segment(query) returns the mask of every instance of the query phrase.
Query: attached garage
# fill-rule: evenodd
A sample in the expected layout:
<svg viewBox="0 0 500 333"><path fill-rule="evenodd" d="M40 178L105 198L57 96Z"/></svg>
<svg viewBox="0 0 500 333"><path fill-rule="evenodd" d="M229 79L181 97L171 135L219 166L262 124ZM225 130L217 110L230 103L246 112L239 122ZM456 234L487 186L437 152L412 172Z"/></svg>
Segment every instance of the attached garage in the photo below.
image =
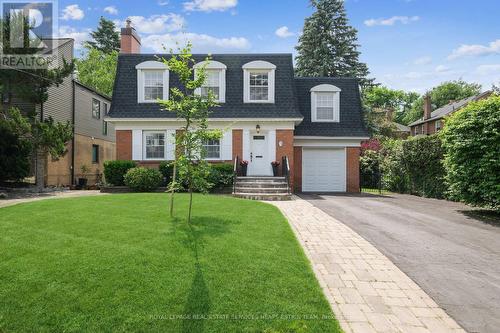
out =
<svg viewBox="0 0 500 333"><path fill-rule="evenodd" d="M320 148L304 147L302 153L302 192L346 192L346 148Z"/></svg>

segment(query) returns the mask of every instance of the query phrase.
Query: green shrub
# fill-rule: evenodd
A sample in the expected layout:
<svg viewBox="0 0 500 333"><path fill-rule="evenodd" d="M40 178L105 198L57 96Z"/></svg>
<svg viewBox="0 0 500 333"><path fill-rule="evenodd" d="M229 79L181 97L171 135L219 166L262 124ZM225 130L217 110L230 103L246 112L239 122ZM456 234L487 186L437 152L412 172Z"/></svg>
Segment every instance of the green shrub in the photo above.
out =
<svg viewBox="0 0 500 333"><path fill-rule="evenodd" d="M231 186L233 182L233 165L229 163L222 163L218 164L211 164L210 167L209 183L213 184L212 189L221 189L225 187Z"/></svg>
<svg viewBox="0 0 500 333"><path fill-rule="evenodd" d="M124 181L124 177L128 170L134 168L136 165L136 163L132 161L122 160L118 160L114 161L104 161L104 174L106 183L111 184L117 186L121 186L125 185Z"/></svg>
<svg viewBox="0 0 500 333"><path fill-rule="evenodd" d="M403 140L386 140L382 150L383 158L381 163L382 175L383 173L382 180L383 188L393 192L402 193L409 193L409 189L410 183L407 171L405 170L403 146Z"/></svg>
<svg viewBox="0 0 500 333"><path fill-rule="evenodd" d="M141 167L131 168L125 175L124 178L125 185L136 191L143 192L151 191L159 187L162 181L163 176L158 170Z"/></svg>
<svg viewBox="0 0 500 333"><path fill-rule="evenodd" d="M360 162L361 178L360 180L362 188L379 188L380 170L380 161L381 157L379 151L369 150L365 150L360 157Z"/></svg>
<svg viewBox="0 0 500 333"><path fill-rule="evenodd" d="M168 184L172 181L173 175L173 162L166 161L162 161L159 166L159 170L162 175L164 180L164 184Z"/></svg>
<svg viewBox="0 0 500 333"><path fill-rule="evenodd" d="M472 103L463 109L455 113L446 120L444 128L440 134L445 151L445 159L444 164L447 172L446 181L449 187L449 194L452 199L460 200L473 205L500 209L500 96L494 96L484 100Z"/></svg>

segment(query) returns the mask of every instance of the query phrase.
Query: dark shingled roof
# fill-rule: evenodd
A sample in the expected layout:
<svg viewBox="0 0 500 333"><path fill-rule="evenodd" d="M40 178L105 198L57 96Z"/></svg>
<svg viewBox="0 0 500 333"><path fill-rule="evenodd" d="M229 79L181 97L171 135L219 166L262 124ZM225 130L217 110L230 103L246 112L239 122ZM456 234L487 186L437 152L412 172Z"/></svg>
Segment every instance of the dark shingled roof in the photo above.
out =
<svg viewBox="0 0 500 333"><path fill-rule="evenodd" d="M304 118L303 122L296 127L295 132L295 136L325 136L348 137L365 137L369 136L364 124L360 97L358 80L350 78L295 78L295 84L300 111ZM311 97L310 88L320 84L331 84L341 89L340 98L340 122L336 123L331 123L311 122Z"/></svg>
<svg viewBox="0 0 500 333"><path fill-rule="evenodd" d="M227 66L226 77L226 102L217 107L209 117L213 118L302 118L301 114L299 113L293 87L293 60L291 54L212 54L212 60L219 61ZM150 54L121 54L119 58L111 108L109 114L110 118L175 118L175 113L161 110L159 105L155 103L137 104L137 73L135 66L142 62L150 60L157 60L157 56ZM249 104L243 103L243 74L242 65L255 60L267 61L277 66L275 74L275 104ZM169 87L181 85L176 75L170 75ZM207 55L192 55L197 62L205 60ZM160 56L169 57L169 55L157 55Z"/></svg>

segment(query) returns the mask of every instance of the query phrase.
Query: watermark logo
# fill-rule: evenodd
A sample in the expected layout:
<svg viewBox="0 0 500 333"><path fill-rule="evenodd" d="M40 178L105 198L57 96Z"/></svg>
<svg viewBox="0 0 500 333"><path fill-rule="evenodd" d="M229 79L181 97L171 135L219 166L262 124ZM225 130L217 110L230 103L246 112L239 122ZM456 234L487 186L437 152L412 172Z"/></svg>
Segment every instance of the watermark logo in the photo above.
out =
<svg viewBox="0 0 500 333"><path fill-rule="evenodd" d="M0 22L0 68L3 69L15 68L20 69L33 69L48 68L54 62L57 57L57 43L54 38L57 16L56 4L55 0L33 1L0 0L0 11L1 15Z"/></svg>

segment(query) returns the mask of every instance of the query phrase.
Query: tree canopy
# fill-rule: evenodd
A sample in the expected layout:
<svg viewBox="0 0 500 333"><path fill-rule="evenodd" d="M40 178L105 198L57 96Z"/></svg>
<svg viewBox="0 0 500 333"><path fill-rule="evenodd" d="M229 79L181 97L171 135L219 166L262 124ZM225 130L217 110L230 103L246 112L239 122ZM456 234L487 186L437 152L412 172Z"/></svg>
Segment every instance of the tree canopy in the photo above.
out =
<svg viewBox="0 0 500 333"><path fill-rule="evenodd" d="M109 54L115 51L118 52L120 51L120 37L117 31L114 22L105 18L101 16L98 26L96 30L90 33L93 39L92 41L87 41L88 46L89 46L103 52L104 53Z"/></svg>
<svg viewBox="0 0 500 333"><path fill-rule="evenodd" d="M112 51L107 53L96 48L88 47L86 54L82 55L82 57L76 61L76 67L78 75L78 80L84 84L95 89L99 92L108 96L112 96L117 65L118 55L118 51Z"/></svg>
<svg viewBox="0 0 500 333"><path fill-rule="evenodd" d="M369 71L367 65L359 60L360 52L358 51L357 36L357 30L349 25L348 19L346 13L343 0L311 0L311 4L315 11L310 17L306 18L304 23L303 32L296 47L298 54L296 59L297 63L296 73L301 76L326 77L354 77L360 79L360 83L364 86L371 84L374 79L368 79Z"/></svg>

